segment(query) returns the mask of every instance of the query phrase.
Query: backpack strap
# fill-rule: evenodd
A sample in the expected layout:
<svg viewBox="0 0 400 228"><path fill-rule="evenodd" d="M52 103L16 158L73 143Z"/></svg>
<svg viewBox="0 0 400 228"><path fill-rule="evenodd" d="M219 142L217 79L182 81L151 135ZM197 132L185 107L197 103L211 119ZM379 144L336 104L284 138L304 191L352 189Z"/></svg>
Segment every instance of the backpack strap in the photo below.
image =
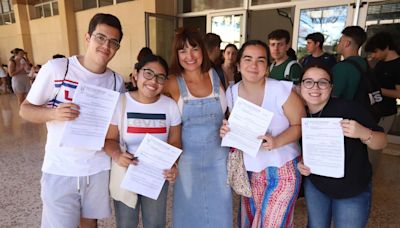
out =
<svg viewBox="0 0 400 228"><path fill-rule="evenodd" d="M358 62L352 59L345 59L344 62L350 63L352 65L362 74L365 74L366 72Z"/></svg>
<svg viewBox="0 0 400 228"><path fill-rule="evenodd" d="M65 71L63 79L60 85L60 87L53 99L53 101L52 108L56 107L55 106L56 99L59 93L66 78L67 72L68 74L69 66L69 58L66 58L67 62L66 63L66 71Z"/></svg>
<svg viewBox="0 0 400 228"><path fill-rule="evenodd" d="M276 64L276 62L274 62L270 65L269 69L270 73Z"/></svg>
<svg viewBox="0 0 400 228"><path fill-rule="evenodd" d="M290 76L289 78L290 74L291 68L294 64L298 64L296 60L291 60L287 65L284 72L284 77L286 80L290 80Z"/></svg>

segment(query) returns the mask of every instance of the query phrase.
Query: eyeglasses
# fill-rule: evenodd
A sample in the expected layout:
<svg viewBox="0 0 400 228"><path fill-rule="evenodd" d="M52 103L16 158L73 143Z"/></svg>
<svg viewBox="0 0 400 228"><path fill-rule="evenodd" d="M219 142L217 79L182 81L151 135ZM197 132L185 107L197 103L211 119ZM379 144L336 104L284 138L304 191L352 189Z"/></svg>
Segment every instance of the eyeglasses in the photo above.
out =
<svg viewBox="0 0 400 228"><path fill-rule="evenodd" d="M115 50L119 49L120 45L119 41L115 39L112 39L108 38L104 35L100 33L98 33L93 35L95 39L95 41L101 45L104 45L108 40L110 45L110 47L113 49L117 49Z"/></svg>
<svg viewBox="0 0 400 228"><path fill-rule="evenodd" d="M318 81L315 81L309 78L307 79L302 80L302 84L305 88L310 89L312 89L316 83L319 89L324 90L330 87L331 86L331 82L330 81L326 79L322 79Z"/></svg>
<svg viewBox="0 0 400 228"><path fill-rule="evenodd" d="M155 76L156 78L156 82L159 84L165 84L163 83L167 80L167 76L164 74L155 74L155 72L153 70L146 68L141 69L143 70L143 75L145 79L150 80L152 80Z"/></svg>

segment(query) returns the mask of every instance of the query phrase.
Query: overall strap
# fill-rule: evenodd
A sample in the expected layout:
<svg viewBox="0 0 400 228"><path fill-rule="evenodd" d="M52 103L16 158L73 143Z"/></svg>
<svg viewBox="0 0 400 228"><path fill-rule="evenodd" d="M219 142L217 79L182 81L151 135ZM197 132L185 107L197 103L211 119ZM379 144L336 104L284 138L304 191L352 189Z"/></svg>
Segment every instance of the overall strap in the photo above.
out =
<svg viewBox="0 0 400 228"><path fill-rule="evenodd" d="M180 76L175 77L177 78L179 88L181 96L183 100L183 101L187 101L188 99L188 93L185 81L184 80L182 75Z"/></svg>
<svg viewBox="0 0 400 228"><path fill-rule="evenodd" d="M212 68L210 69L212 69L211 74L212 72L211 78L212 78L213 94L219 95L220 89L220 80L216 71Z"/></svg>

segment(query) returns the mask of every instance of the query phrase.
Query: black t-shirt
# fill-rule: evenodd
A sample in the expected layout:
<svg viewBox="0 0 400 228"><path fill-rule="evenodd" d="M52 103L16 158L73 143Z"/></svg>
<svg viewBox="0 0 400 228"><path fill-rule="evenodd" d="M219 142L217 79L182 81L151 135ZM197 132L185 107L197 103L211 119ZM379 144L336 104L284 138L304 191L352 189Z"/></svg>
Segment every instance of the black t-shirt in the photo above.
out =
<svg viewBox="0 0 400 228"><path fill-rule="evenodd" d="M344 138L345 152L345 174L343 178L333 178L312 174L305 178L310 178L313 184L322 192L334 198L348 198L357 195L366 189L371 180L372 174L372 168L368 156L367 146L362 143L360 139L355 139L346 137ZM322 113L313 113L313 116L328 117L336 117L355 120L362 125L375 131L383 131L383 129L377 125L373 118L367 110L357 102L336 98L331 98L322 111Z"/></svg>
<svg viewBox="0 0 400 228"><path fill-rule="evenodd" d="M302 64L303 68L305 68L308 66L317 64L326 66L328 69L332 69L332 68L336 63L337 62L335 57L331 54L327 53L323 53L321 56L317 57L315 57L311 55L306 56L303 61Z"/></svg>
<svg viewBox="0 0 400 228"><path fill-rule="evenodd" d="M399 58L386 62L382 61L378 62L374 70L377 77L382 88L394 90L396 85L400 85L400 71L399 73L400 65L400 56ZM392 115L397 113L396 99L394 98L383 96L382 107L383 107L382 114L383 116L387 116Z"/></svg>

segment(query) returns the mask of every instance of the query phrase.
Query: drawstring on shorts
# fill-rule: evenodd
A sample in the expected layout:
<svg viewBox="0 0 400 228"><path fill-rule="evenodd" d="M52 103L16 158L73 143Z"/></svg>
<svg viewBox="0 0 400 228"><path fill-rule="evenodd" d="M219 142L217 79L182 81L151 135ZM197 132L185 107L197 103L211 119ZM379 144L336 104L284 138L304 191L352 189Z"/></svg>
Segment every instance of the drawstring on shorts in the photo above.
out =
<svg viewBox="0 0 400 228"><path fill-rule="evenodd" d="M77 189L79 193L80 191L80 178L78 175L77 180ZM86 182L87 180L86 186L89 186L90 182L90 180L89 176L86 176Z"/></svg>

